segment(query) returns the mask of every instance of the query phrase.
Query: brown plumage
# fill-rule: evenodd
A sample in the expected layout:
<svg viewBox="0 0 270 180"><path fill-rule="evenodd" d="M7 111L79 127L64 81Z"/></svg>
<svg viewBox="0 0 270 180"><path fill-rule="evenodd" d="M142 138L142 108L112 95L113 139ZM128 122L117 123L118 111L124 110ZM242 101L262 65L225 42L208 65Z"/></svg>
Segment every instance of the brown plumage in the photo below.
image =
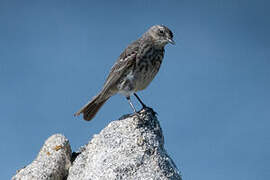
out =
<svg viewBox="0 0 270 180"><path fill-rule="evenodd" d="M174 44L172 32L165 26L161 25L157 25L152 27L137 40L130 44L122 53L116 62L111 69L111 70L100 93L78 111L75 115L76 117L82 113L85 120L89 121L95 116L98 111L102 106L109 98L117 93L119 93L125 96L129 102L135 113L136 111L133 105L130 100L130 95L134 94L144 108L145 104L143 103L135 92L145 89L150 83L153 79L157 73L159 69L163 59L164 53L164 48L166 44L170 43Z"/></svg>

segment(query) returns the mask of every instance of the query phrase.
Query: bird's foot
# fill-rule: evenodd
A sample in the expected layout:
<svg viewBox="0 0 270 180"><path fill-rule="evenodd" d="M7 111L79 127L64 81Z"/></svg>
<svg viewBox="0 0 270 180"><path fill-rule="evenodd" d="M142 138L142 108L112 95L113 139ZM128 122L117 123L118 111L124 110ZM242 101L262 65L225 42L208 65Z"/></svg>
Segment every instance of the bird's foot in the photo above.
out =
<svg viewBox="0 0 270 180"><path fill-rule="evenodd" d="M158 115L158 113L153 110L153 108L147 106L143 106L141 110L138 112L140 113L144 111L152 111L150 112L154 115Z"/></svg>
<svg viewBox="0 0 270 180"><path fill-rule="evenodd" d="M141 116L140 112L135 112L134 111L133 116L135 116L140 119L141 117Z"/></svg>

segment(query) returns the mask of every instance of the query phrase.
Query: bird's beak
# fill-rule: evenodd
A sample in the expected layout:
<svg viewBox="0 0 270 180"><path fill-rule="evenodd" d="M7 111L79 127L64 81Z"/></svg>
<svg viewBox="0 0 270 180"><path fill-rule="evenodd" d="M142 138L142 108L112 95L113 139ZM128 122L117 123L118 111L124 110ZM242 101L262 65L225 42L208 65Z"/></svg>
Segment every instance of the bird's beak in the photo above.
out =
<svg viewBox="0 0 270 180"><path fill-rule="evenodd" d="M175 45L175 41L172 39L168 39L168 42L171 44Z"/></svg>

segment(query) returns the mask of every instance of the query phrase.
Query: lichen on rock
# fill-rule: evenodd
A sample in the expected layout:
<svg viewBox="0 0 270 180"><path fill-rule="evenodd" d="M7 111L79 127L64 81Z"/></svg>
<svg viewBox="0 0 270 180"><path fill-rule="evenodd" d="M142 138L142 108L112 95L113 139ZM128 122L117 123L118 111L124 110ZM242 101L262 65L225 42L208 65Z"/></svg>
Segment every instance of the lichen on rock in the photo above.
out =
<svg viewBox="0 0 270 180"><path fill-rule="evenodd" d="M13 176L12 180L49 180L47 179L54 180L61 180L67 177L69 168L70 168L71 164L71 150L69 142L63 135L59 134L54 134L46 140L38 155L34 161L30 164L22 169L18 170L15 176Z"/></svg>

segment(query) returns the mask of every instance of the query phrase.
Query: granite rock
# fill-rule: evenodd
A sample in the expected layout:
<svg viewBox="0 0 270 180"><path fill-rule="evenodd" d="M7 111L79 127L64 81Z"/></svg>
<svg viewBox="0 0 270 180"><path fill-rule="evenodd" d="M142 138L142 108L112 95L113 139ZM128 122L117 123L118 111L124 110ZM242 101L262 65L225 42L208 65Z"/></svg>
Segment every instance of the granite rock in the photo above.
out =
<svg viewBox="0 0 270 180"><path fill-rule="evenodd" d="M12 177L12 180L61 180L66 178L71 164L71 150L69 142L63 135L59 134L55 134L48 138L45 142L38 155L34 161L32 163L25 167L17 171L16 175Z"/></svg>
<svg viewBox="0 0 270 180"><path fill-rule="evenodd" d="M117 120L112 122L97 135L96 134L89 143L81 149L81 153L77 157L69 171L68 180L121 180L119 179L128 180L181 180L180 174L177 168L169 156L164 148L164 139L160 125L152 109L148 108L142 110L139 115L125 116Z"/></svg>
<svg viewBox="0 0 270 180"><path fill-rule="evenodd" d="M72 180L181 180L180 173L172 160L169 156L164 148L164 140L163 133L154 111L150 108L145 108L135 115L126 115L118 120L113 121L98 134L94 136L88 144L80 148L80 151L71 153L71 149L68 141L62 134L56 134L50 137L45 143L35 160L29 165L19 171L11 180L34 180L38 179L42 180L46 179L55 180L65 179Z"/></svg>

